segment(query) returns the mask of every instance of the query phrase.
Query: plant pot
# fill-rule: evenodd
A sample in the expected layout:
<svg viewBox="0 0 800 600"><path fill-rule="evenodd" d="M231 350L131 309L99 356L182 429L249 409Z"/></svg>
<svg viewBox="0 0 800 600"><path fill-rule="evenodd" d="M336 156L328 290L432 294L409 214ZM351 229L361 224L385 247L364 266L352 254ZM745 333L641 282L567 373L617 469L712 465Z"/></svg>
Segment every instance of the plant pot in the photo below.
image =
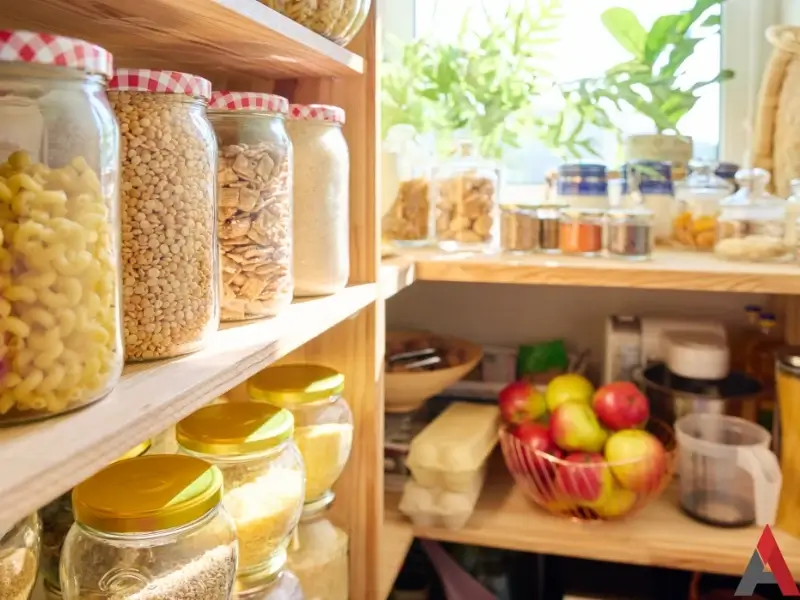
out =
<svg viewBox="0 0 800 600"><path fill-rule="evenodd" d="M684 179L688 172L688 164L693 155L693 142L691 137L687 136L667 134L640 134L628 136L624 141L624 157L626 163L638 161L660 161L672 163L672 182Z"/></svg>

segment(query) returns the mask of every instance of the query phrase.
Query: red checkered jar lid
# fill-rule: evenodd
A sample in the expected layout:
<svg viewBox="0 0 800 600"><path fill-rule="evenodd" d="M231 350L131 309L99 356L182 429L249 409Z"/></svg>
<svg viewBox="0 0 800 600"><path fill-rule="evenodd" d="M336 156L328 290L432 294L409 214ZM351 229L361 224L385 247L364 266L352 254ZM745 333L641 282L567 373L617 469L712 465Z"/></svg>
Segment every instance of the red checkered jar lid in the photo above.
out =
<svg viewBox="0 0 800 600"><path fill-rule="evenodd" d="M345 124L345 112L342 108L330 105L312 104L307 105L297 104L291 104L289 111L289 118L293 120L304 120L323 121L332 123Z"/></svg>
<svg viewBox="0 0 800 600"><path fill-rule="evenodd" d="M125 91L133 91L172 94L182 94L207 100L211 97L211 82L201 77L181 72L159 70L141 69L117 69L108 86L108 90Z"/></svg>
<svg viewBox="0 0 800 600"><path fill-rule="evenodd" d="M289 110L289 103L286 98L276 95L264 93L225 91L212 91L208 109L223 110L265 111L282 114L287 114Z"/></svg>
<svg viewBox="0 0 800 600"><path fill-rule="evenodd" d="M113 73L113 59L111 54L101 47L82 40L49 34L26 31L0 30L0 62L26 63L64 67L110 78Z"/></svg>

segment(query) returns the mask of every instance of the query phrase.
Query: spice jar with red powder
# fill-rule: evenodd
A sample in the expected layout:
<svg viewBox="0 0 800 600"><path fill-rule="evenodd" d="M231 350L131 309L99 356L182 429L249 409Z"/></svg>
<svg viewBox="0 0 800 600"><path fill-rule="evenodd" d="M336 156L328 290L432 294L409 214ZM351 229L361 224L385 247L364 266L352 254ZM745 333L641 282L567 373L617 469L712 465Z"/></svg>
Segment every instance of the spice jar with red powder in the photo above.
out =
<svg viewBox="0 0 800 600"><path fill-rule="evenodd" d="M599 256L603 249L603 237L605 213L602 209L586 209L566 208L561 211L560 230L560 248L563 254L587 256Z"/></svg>

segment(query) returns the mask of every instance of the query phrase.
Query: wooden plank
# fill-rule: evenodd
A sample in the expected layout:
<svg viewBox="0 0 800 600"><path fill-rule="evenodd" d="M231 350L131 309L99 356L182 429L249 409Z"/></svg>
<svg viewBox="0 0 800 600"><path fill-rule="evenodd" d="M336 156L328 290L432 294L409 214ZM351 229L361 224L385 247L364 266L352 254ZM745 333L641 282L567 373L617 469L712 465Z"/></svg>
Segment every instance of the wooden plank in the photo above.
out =
<svg viewBox="0 0 800 600"><path fill-rule="evenodd" d="M364 65L362 58L305 28L255 0L33 0L26 2L5 2L0 15L0 27L29 29L72 36L98 43L113 53L118 66L180 70L212 78L236 73L275 79L314 76L346 76L361 73Z"/></svg>
<svg viewBox="0 0 800 600"><path fill-rule="evenodd" d="M385 522L383 529L383 539L381 547L380 572L380 587L378 596L380 600L386 600L391 592L398 574L404 563L409 549L414 538L413 532L409 523L395 520Z"/></svg>
<svg viewBox="0 0 800 600"><path fill-rule="evenodd" d="M440 528L413 528L414 534L419 537L449 542L647 566L652 566L735 575L741 575L752 555L761 532L757 527L734 529L715 528L698 523L682 513L677 505L677 488L673 486L661 497L627 520L603 523L595 522L583 523L549 515L535 507L512 483L510 476L500 464L492 472L473 515L465 528L457 531ZM776 530L776 540L792 573L800 573L800 540ZM386 494L387 522L405 519L396 509L399 499L398 494Z"/></svg>
<svg viewBox="0 0 800 600"><path fill-rule="evenodd" d="M33 511L106 465L136 444L158 433L253 374L344 320L374 303L377 287L374 283L347 288L340 294L295 303L277 318L228 327L216 333L207 348L189 356L127 368L121 382L107 398L75 413L28 426L0 430L0 519L0 527Z"/></svg>
<svg viewBox="0 0 800 600"><path fill-rule="evenodd" d="M379 286L379 294L384 300L388 300L399 292L412 284L416 279L416 270L414 261L407 257L395 257L393 258L383 259L380 269Z"/></svg>

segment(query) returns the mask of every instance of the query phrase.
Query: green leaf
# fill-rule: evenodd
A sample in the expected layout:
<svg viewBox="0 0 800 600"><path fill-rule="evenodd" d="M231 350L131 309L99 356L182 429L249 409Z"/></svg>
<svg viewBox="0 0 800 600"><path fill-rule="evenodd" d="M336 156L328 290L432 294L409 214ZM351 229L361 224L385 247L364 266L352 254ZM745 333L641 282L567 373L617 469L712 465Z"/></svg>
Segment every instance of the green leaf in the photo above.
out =
<svg viewBox="0 0 800 600"><path fill-rule="evenodd" d="M676 28L679 22L682 18L681 15L665 15L657 18L649 32L648 32L645 44L644 62L651 67L676 38L680 39L682 36L676 33Z"/></svg>
<svg viewBox="0 0 800 600"><path fill-rule="evenodd" d="M633 12L624 8L616 7L604 11L601 16L601 21L610 34L615 38L618 43L640 61L644 59L645 49L645 44L647 33Z"/></svg>
<svg viewBox="0 0 800 600"><path fill-rule="evenodd" d="M721 16L717 14L713 14L708 16L701 26L705 28L717 27L721 26Z"/></svg>
<svg viewBox="0 0 800 600"><path fill-rule="evenodd" d="M677 24L676 31L679 36L684 36L697 21L707 12L714 7L722 4L724 0L696 0L695 4L690 10L683 13L681 21Z"/></svg>

